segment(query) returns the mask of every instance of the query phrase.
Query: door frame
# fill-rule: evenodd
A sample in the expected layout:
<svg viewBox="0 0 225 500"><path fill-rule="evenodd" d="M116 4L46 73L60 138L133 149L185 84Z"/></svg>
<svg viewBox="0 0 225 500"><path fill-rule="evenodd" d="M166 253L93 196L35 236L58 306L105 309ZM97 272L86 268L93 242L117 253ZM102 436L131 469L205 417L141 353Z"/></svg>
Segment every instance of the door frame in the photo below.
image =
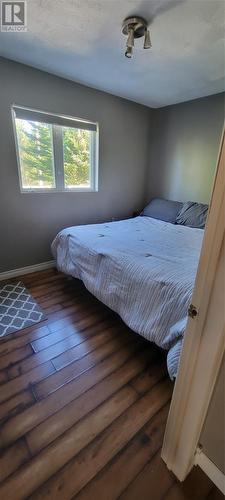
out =
<svg viewBox="0 0 225 500"><path fill-rule="evenodd" d="M221 257L221 253L225 232L225 134L223 129L222 138L217 162L217 166L213 189L199 263L192 299L192 303L197 311L197 316L188 318L179 370L175 385L166 428L161 456L166 463L168 468L176 475L179 480L183 481L192 468L195 462L195 457L201 432L220 367L225 349L225 330L224 307L220 308L215 321L212 323L213 312L217 303L214 296L216 292L219 301L218 288L214 287L216 275Z"/></svg>

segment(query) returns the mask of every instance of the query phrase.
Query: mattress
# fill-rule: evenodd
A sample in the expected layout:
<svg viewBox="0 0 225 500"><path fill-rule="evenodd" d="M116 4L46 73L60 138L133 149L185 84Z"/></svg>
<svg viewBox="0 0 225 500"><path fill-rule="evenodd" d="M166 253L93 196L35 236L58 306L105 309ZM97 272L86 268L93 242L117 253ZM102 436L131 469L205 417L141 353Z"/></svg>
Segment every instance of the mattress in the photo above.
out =
<svg viewBox="0 0 225 500"><path fill-rule="evenodd" d="M87 289L101 301L120 315L124 322L133 330L160 347L168 351L168 370L172 379L177 373L183 337L187 319L187 313L193 290L204 232L202 229L190 228L185 226L175 225L148 217L137 217L132 219L106 223L70 227L63 230L57 235L52 244L52 250L57 263L58 269L67 274L82 280Z"/></svg>

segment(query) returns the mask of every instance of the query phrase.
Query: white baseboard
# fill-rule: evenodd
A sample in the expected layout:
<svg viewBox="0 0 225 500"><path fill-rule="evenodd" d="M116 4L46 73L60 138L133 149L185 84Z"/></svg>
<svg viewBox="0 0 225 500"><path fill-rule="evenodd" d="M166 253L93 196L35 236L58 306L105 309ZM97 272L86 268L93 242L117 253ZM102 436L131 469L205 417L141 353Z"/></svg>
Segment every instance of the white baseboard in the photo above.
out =
<svg viewBox="0 0 225 500"><path fill-rule="evenodd" d="M216 465L208 458L200 448L198 448L198 449L195 456L195 465L198 465L212 481L223 494L225 495L225 476L222 471L220 471Z"/></svg>
<svg viewBox="0 0 225 500"><path fill-rule="evenodd" d="M12 278L23 275L39 271L44 270L51 268L55 266L55 261L53 260L51 261L44 262L37 264L33 265L15 269L8 271L0 273L0 281L6 280Z"/></svg>

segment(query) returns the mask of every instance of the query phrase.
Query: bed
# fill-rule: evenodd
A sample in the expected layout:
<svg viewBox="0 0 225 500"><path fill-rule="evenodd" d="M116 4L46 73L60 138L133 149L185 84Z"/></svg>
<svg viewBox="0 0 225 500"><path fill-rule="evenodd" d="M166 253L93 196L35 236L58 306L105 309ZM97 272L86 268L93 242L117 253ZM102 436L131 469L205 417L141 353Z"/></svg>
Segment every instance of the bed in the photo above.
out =
<svg viewBox="0 0 225 500"><path fill-rule="evenodd" d="M52 244L52 250L59 270L81 280L89 291L101 301L120 315L124 322L133 330L158 346L168 351L167 362L169 374L172 379L176 376L187 318L187 313L192 294L201 248L204 231L201 229L178 225L144 216L140 216L126 220L105 223L71 227L64 229L57 235Z"/></svg>

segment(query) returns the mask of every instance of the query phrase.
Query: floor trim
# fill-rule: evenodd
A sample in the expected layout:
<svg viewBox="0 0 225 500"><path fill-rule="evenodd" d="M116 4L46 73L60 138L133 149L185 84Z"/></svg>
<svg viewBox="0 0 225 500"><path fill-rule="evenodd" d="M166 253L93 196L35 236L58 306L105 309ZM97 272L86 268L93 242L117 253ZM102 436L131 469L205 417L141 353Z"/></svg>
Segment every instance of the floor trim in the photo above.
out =
<svg viewBox="0 0 225 500"><path fill-rule="evenodd" d="M22 275L23 275L51 268L55 266L55 262L56 261L52 260L50 261L44 262L37 264L20 268L15 269L8 271L0 273L0 281L6 280L12 278Z"/></svg>
<svg viewBox="0 0 225 500"><path fill-rule="evenodd" d="M220 471L216 465L208 458L200 448L198 448L197 451L195 458L195 465L198 465L213 482L221 492L225 495L225 476L222 471Z"/></svg>

